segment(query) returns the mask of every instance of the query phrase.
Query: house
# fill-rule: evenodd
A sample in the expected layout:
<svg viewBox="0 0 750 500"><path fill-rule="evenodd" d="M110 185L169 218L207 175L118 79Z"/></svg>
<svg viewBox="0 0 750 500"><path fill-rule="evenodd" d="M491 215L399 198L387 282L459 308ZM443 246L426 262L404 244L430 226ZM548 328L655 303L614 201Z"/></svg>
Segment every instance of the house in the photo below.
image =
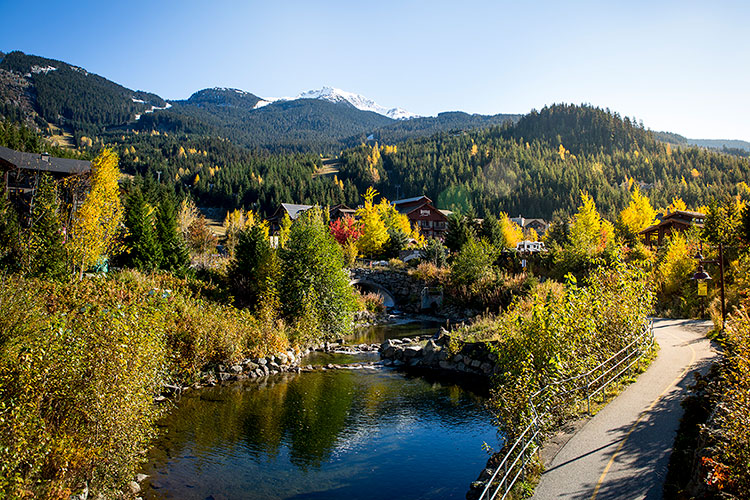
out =
<svg viewBox="0 0 750 500"><path fill-rule="evenodd" d="M344 204L335 205L329 209L329 217L331 221L336 220L347 216L354 217L357 210L351 208Z"/></svg>
<svg viewBox="0 0 750 500"><path fill-rule="evenodd" d="M685 231L694 226L701 228L704 226L705 217L704 213L690 211L676 210L666 214L662 217L661 221L643 230L639 234L643 236L644 243L648 245L662 245L665 237L667 237L676 231Z"/></svg>
<svg viewBox="0 0 750 500"><path fill-rule="evenodd" d="M423 236L443 239L447 230L448 216L450 212L437 209L432 203L432 200L425 195L421 196L393 201L392 204L399 213L406 215L413 227L418 227Z"/></svg>
<svg viewBox="0 0 750 500"><path fill-rule="evenodd" d="M538 218L525 218L520 215L514 218L510 218L509 220L517 224L523 229L529 228L534 230L539 236L543 235L549 227L549 223L542 219Z"/></svg>
<svg viewBox="0 0 750 500"><path fill-rule="evenodd" d="M281 203L272 216L268 218L268 220L270 227L271 233L275 233L279 230L281 222L286 214L289 216L291 220L295 220L304 212L313 207L309 205Z"/></svg>
<svg viewBox="0 0 750 500"><path fill-rule="evenodd" d="M43 173L48 173L56 180L74 176L87 177L91 170L91 161L71 159L53 157L46 153L28 153L16 151L5 147L0 147L0 171L3 177L4 192L19 208L19 213L30 212L32 197L38 183L39 176Z"/></svg>

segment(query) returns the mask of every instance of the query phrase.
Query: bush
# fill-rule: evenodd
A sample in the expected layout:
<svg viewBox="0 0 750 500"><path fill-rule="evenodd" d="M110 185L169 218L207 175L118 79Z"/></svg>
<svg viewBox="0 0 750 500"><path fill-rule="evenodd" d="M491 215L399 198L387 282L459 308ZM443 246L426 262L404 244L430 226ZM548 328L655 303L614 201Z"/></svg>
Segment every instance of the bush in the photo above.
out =
<svg viewBox="0 0 750 500"><path fill-rule="evenodd" d="M384 313L386 311L386 307L384 304L382 296L376 293L367 293L362 295L358 298L359 306L360 310L378 314Z"/></svg>
<svg viewBox="0 0 750 500"><path fill-rule="evenodd" d="M298 339L314 336L337 337L348 333L352 327L352 314L355 308L354 294L345 271L342 250L325 226L320 209L313 209L305 212L294 224L291 229L287 246L279 250L281 275L278 286L280 302L284 315L293 323L297 323Z"/></svg>
<svg viewBox="0 0 750 500"><path fill-rule="evenodd" d="M132 479L155 432L154 424L162 410L153 401L166 382L191 380L210 363L231 363L250 356L265 356L288 347L285 325L262 313L257 316L201 297L215 293L201 284L163 275L148 276L131 270L106 278L88 279L64 285L12 276L4 278L0 292L0 467L0 498L30 497L66 498L87 483L93 492L105 492L110 487L120 487Z"/></svg>
<svg viewBox="0 0 750 500"><path fill-rule="evenodd" d="M529 396L551 381L571 377L589 370L624 347L638 335L647 316L652 312L654 297L650 282L642 270L619 264L611 268L600 268L589 277L585 286L579 286L572 277L560 292L558 284L546 283L536 287L528 298L516 300L505 314L490 317L458 330L457 334L465 338L491 341L498 358L497 365L505 369L498 377L492 404L506 433L512 434L525 417Z"/></svg>

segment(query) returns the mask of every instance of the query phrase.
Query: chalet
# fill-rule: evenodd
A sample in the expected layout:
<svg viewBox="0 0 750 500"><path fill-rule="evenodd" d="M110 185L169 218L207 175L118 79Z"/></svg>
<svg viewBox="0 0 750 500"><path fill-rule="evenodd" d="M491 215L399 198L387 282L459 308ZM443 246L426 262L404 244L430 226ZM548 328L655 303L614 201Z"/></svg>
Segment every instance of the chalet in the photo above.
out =
<svg viewBox="0 0 750 500"><path fill-rule="evenodd" d="M547 230L549 228L549 224L545 220L538 218L525 218L519 215L520 216L513 218L508 219L517 224L523 229L529 228L534 230L539 236L543 235Z"/></svg>
<svg viewBox="0 0 750 500"><path fill-rule="evenodd" d="M331 207L329 211L330 220L336 220L347 216L354 217L357 210L351 208L344 204L339 204Z"/></svg>
<svg viewBox="0 0 750 500"><path fill-rule="evenodd" d="M48 173L56 180L76 176L85 177L89 175L91 170L91 162L89 161L53 157L46 153L28 153L16 151L5 147L0 147L0 173L3 177L4 192L19 208L21 212L29 212L31 205L31 201L38 182L39 176L43 173Z"/></svg>
<svg viewBox="0 0 750 500"><path fill-rule="evenodd" d="M393 201L392 204L399 213L405 214L413 226L418 227L423 236L443 239L447 230L447 225L449 212L440 210L434 207L430 198L423 196Z"/></svg>
<svg viewBox="0 0 750 500"><path fill-rule="evenodd" d="M281 203L279 207L268 220L270 227L272 233L276 233L279 229L281 222L286 214L289 216L291 220L295 220L304 212L313 207L310 205L293 204L285 203Z"/></svg>
<svg viewBox="0 0 750 500"><path fill-rule="evenodd" d="M643 236L644 243L648 245L662 245L665 237L667 237L676 231L685 231L694 226L701 228L704 226L705 214L699 212L676 210L663 216L661 221L643 230L639 234Z"/></svg>

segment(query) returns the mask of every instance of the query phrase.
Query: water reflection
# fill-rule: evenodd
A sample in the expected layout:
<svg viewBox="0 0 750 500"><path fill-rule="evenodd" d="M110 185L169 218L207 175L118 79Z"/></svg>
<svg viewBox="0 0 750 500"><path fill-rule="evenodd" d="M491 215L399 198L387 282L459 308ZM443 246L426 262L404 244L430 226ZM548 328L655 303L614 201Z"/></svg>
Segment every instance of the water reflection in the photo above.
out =
<svg viewBox="0 0 750 500"><path fill-rule="evenodd" d="M494 444L496 437L482 398L455 386L406 377L390 370L341 370L272 377L265 385L251 382L203 390L182 400L164 424L168 430L160 439L150 457L151 487L144 492L148 498L220 499L239 498L461 498L487 458L480 448L483 441Z"/></svg>

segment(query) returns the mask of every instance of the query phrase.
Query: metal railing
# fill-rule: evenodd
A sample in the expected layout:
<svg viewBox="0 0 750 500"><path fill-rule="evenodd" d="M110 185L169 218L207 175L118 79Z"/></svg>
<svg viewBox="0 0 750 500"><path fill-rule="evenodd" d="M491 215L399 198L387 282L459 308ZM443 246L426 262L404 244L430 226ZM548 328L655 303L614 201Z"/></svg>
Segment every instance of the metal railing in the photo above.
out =
<svg viewBox="0 0 750 500"><path fill-rule="evenodd" d="M529 398L530 421L505 453L495 471L486 484L478 500L493 500L501 493L501 500L506 498L518 480L525 471L527 465L541 445L544 426L543 420L557 417L562 419L566 407L571 401L577 404L585 399L587 413L591 414L591 398L603 391L608 385L617 380L639 361L644 354L648 352L653 344L653 323L650 319L644 324L642 332L625 347L587 372L562 380L556 381L546 385Z"/></svg>

